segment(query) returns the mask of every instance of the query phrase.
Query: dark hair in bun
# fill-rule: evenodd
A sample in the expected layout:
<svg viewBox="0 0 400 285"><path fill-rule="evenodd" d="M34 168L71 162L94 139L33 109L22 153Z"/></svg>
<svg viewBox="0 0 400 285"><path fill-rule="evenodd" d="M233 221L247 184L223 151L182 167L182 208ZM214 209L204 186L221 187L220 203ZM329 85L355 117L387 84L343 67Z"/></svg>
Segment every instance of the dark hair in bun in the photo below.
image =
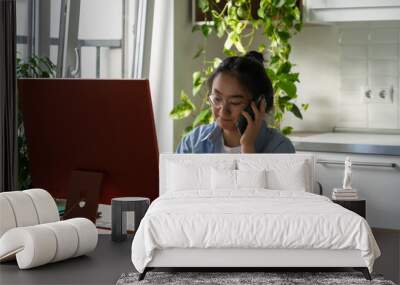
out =
<svg viewBox="0 0 400 285"><path fill-rule="evenodd" d="M210 76L207 81L210 92L211 91L213 82L217 75L221 73L228 73L237 78L240 83L250 94L253 100L257 100L261 96L265 97L267 105L266 112L269 112L273 106L273 90L271 81L267 75L264 66L264 58L262 54L256 51L251 51L243 56L234 56L225 58Z"/></svg>
<svg viewBox="0 0 400 285"><path fill-rule="evenodd" d="M251 51L247 53L246 53L245 57L252 59L262 64L264 64L264 58L262 54L256 51Z"/></svg>

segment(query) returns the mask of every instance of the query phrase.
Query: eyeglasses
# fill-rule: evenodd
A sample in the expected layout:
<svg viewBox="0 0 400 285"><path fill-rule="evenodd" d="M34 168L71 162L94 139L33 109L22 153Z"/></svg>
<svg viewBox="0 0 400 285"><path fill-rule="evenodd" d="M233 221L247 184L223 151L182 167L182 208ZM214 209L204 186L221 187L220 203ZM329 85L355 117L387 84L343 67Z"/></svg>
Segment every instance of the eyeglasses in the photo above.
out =
<svg viewBox="0 0 400 285"><path fill-rule="evenodd" d="M240 98L236 98L236 97L225 99L220 96L213 94L212 94L208 97L211 105L217 108L221 108L223 105L228 106L232 108L238 108L238 109L248 104L248 100L247 100Z"/></svg>

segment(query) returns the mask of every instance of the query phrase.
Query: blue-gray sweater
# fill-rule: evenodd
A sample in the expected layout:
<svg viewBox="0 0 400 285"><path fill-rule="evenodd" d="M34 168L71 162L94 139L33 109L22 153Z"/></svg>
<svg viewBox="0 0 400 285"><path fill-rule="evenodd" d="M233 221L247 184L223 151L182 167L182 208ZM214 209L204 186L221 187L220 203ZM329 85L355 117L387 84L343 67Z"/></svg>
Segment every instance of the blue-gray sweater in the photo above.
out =
<svg viewBox="0 0 400 285"><path fill-rule="evenodd" d="M222 130L215 122L211 124L198 126L183 138L177 148L176 153L222 153L223 149ZM275 129L267 127L264 121L256 138L255 147L256 153L295 153L295 149L290 140Z"/></svg>

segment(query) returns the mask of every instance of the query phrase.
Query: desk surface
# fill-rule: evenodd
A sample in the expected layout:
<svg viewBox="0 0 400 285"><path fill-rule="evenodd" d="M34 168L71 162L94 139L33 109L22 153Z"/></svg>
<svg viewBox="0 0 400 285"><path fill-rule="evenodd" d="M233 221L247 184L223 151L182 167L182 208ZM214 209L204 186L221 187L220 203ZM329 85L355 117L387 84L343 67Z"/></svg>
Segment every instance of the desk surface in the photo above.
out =
<svg viewBox="0 0 400 285"><path fill-rule="evenodd" d="M131 261L131 250L132 236L125 241L117 243L111 241L111 235L99 235L99 240L96 249L88 255L62 261L27 270L19 270L16 261L9 262L0 264L0 285L16 284L115 284L122 273L131 272L135 270Z"/></svg>

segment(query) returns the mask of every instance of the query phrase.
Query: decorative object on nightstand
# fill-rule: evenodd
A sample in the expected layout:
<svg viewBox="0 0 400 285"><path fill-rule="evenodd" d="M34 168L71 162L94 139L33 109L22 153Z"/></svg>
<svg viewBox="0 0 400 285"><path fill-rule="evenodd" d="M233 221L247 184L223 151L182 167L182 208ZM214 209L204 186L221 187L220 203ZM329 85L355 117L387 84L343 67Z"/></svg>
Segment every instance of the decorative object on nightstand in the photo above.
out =
<svg viewBox="0 0 400 285"><path fill-rule="evenodd" d="M354 212L361 216L361 217L366 218L366 200L360 199L348 200L334 199L333 202L340 205L345 208Z"/></svg>
<svg viewBox="0 0 400 285"><path fill-rule="evenodd" d="M127 229L126 212L130 211L134 212L135 219L134 226L136 231L138 228L141 220L144 216L150 204L150 199L142 197L122 197L118 198L113 198L111 202L112 208L112 241L124 241L127 237Z"/></svg>
<svg viewBox="0 0 400 285"><path fill-rule="evenodd" d="M332 199L335 200L356 200L358 199L358 195L357 190L352 188L351 183L352 173L352 169L351 171L352 164L351 160L349 156L347 156L345 162L344 161L345 166L343 183L342 188L334 188L332 194Z"/></svg>

